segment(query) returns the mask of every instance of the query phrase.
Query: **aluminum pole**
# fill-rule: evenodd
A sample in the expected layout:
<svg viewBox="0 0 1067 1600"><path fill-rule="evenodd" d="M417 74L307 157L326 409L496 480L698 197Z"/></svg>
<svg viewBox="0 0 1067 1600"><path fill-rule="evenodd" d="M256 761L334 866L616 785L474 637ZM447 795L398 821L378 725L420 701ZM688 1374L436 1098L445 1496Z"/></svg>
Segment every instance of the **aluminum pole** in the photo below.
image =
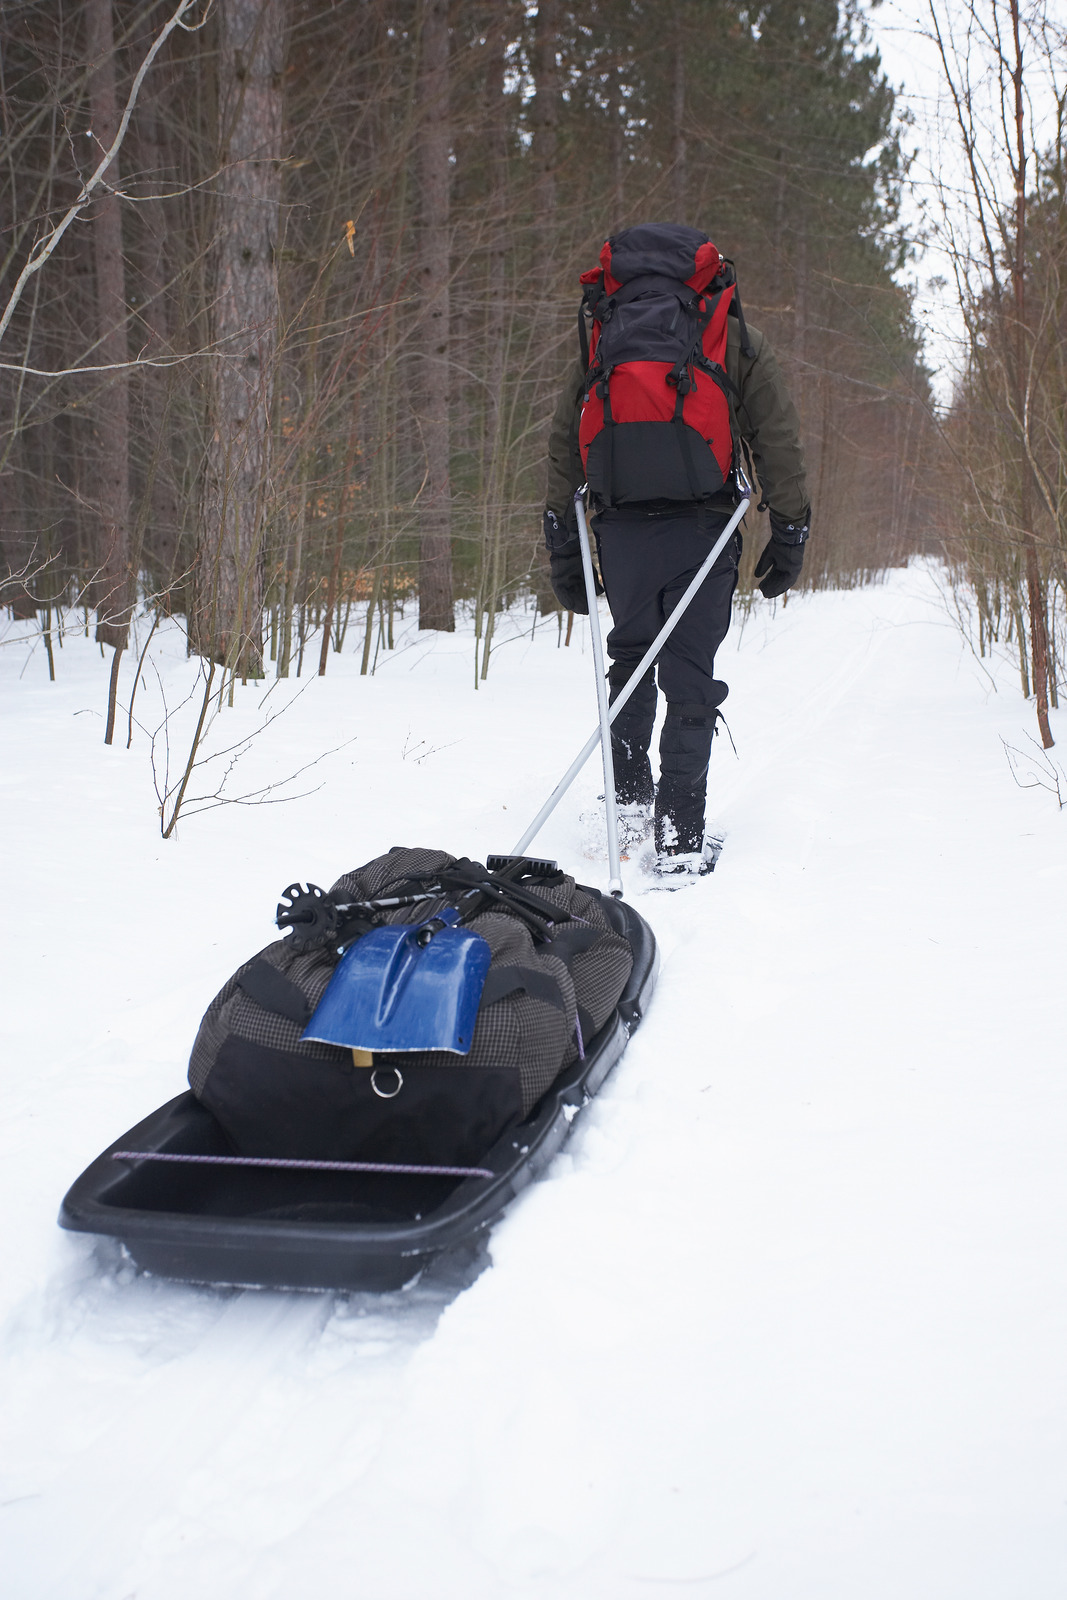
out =
<svg viewBox="0 0 1067 1600"><path fill-rule="evenodd" d="M574 498L578 526L589 615L592 650L596 680L599 727L605 786L605 813L609 870L609 892L615 897L621 897L623 890L618 834L616 798L612 754L608 697L600 623L588 528L583 502L583 491L579 489Z"/></svg>

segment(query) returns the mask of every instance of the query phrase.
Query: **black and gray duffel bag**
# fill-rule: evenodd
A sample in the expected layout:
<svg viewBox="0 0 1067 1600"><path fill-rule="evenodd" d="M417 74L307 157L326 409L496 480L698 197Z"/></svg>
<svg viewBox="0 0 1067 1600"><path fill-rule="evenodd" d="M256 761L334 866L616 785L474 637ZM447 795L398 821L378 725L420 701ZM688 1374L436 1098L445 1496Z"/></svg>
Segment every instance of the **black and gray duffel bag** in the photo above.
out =
<svg viewBox="0 0 1067 1600"><path fill-rule="evenodd" d="M547 864L524 863L499 873L441 851L397 848L339 879L322 899L326 932L312 938L298 926L243 965L212 1001L200 1026L189 1063L189 1085L242 1155L324 1160L443 1164L476 1162L508 1128L522 1120L610 1017L630 975L633 957L629 942L613 929L597 893ZM469 1051L366 1052L301 1038L334 973L340 954L374 926L422 923L459 895L474 909L462 924L485 939L491 954ZM413 902L338 920L332 909L392 898Z"/></svg>

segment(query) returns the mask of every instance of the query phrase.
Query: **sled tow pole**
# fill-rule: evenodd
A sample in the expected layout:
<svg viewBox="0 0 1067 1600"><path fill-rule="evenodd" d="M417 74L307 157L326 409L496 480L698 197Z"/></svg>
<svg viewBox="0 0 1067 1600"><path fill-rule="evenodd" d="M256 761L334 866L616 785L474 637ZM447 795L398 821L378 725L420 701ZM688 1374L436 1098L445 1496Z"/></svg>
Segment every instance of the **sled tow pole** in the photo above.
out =
<svg viewBox="0 0 1067 1600"><path fill-rule="evenodd" d="M577 517L590 625L590 633L596 681L599 725L598 730L602 752L605 792L605 808L609 870L609 891L613 897L621 897L623 890L617 824L617 810L612 759L608 695L599 614L588 527L583 504L585 486L575 494L574 503Z"/></svg>

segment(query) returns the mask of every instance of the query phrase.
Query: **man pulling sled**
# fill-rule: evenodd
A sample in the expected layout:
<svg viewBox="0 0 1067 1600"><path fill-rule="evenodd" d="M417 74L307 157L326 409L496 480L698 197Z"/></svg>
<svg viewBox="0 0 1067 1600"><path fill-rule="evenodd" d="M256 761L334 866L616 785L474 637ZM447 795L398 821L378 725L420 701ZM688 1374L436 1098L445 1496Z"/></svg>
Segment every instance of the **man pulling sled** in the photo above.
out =
<svg viewBox="0 0 1067 1600"><path fill-rule="evenodd" d="M599 267L581 275L584 289L579 316L580 354L560 397L550 432L544 532L554 593L568 611L588 612L575 496L586 483L602 578L614 625L607 637L611 703L616 700L738 507L746 484L742 450L754 465L772 532L755 570L760 590L769 599L785 593L799 578L811 519L797 417L775 357L763 335L743 319L733 267L703 232L679 224L644 224L625 229L603 245ZM728 685L714 676L714 657L728 630L742 544L739 531L729 540L659 653L611 725L611 746L621 843L632 847L654 833L658 875L702 875L714 864L705 829L706 787L712 737ZM658 786L654 785L649 757L657 700L657 680L666 699Z"/></svg>

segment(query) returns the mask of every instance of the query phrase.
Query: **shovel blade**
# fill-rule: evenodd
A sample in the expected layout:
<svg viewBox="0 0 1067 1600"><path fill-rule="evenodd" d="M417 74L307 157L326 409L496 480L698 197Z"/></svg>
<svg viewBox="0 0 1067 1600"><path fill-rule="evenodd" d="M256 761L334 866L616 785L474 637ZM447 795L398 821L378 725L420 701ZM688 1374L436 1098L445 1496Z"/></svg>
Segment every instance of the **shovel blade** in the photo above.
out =
<svg viewBox="0 0 1067 1600"><path fill-rule="evenodd" d="M483 986L492 956L483 937L464 928L440 928L424 945L417 942L418 929L407 925L373 929L346 950L301 1038L351 1048L379 1052L442 1050L465 1055L470 1049Z"/></svg>

